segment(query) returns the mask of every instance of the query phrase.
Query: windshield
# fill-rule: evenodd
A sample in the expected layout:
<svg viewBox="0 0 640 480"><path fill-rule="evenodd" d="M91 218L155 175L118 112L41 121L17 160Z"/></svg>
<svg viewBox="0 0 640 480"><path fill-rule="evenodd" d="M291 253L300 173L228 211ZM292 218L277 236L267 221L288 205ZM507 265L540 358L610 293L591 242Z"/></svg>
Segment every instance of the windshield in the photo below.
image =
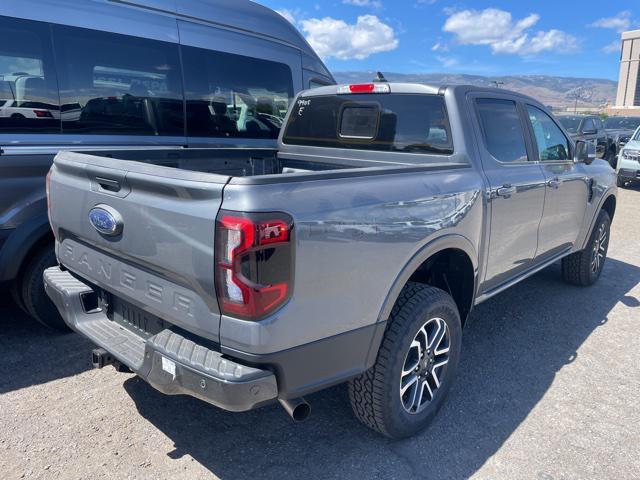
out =
<svg viewBox="0 0 640 480"><path fill-rule="evenodd" d="M640 117L610 117L605 120L605 129L620 129L635 130L640 124Z"/></svg>
<svg viewBox="0 0 640 480"><path fill-rule="evenodd" d="M577 133L581 121L581 117L557 117L557 118L564 128L570 133Z"/></svg>
<svg viewBox="0 0 640 480"><path fill-rule="evenodd" d="M391 94L361 94L357 95L340 95L299 97L291 112L283 139L284 144L397 152L431 154L452 154L453 150L449 122L443 97L435 95Z"/></svg>

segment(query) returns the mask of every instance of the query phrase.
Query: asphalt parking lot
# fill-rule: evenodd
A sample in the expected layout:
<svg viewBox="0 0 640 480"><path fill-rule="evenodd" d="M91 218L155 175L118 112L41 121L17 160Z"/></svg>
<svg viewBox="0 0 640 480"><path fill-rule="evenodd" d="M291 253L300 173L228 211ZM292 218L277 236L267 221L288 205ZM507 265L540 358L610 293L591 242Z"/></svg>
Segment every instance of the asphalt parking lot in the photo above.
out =
<svg viewBox="0 0 640 480"><path fill-rule="evenodd" d="M506 479L640 479L640 189L621 190L606 267L597 286L585 289L563 284L556 265L478 307L465 333L460 375L447 403L430 429L414 438L394 443L369 431L353 418L342 386L311 396L312 415L306 423L294 424L278 405L245 414L227 413L188 397L165 397L132 375L116 373L113 369L91 370L91 344L76 334L54 334L28 320L10 303L7 294L0 295L0 473L2 479L25 478L210 478L233 479L291 478Z"/></svg>

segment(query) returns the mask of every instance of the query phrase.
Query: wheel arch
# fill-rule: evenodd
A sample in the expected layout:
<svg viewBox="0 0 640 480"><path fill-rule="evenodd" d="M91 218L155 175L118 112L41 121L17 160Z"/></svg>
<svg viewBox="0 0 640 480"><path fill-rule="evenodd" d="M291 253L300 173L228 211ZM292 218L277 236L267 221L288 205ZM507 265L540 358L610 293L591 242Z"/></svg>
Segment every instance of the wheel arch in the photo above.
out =
<svg viewBox="0 0 640 480"><path fill-rule="evenodd" d="M464 324L472 308L476 294L478 265L476 251L471 242L463 236L455 234L450 234L438 238L430 242L419 250L402 269L396 278L390 291L385 300L378 319L380 321L386 321L403 288L408 281L414 281L439 287L451 294L460 311L461 319ZM430 282L427 274L437 261L445 256L449 259L455 259L455 265L462 269L459 285L451 287L451 282L447 282L446 277L443 284Z"/></svg>
<svg viewBox="0 0 640 480"><path fill-rule="evenodd" d="M3 246L0 256L0 281L6 281L15 280L19 275L30 253L50 243L53 244L54 238L46 215L41 215L31 219L17 227Z"/></svg>
<svg viewBox="0 0 640 480"><path fill-rule="evenodd" d="M602 204L601 209L602 210L606 210L609 215L611 221L613 221L613 219L615 214L617 199L616 201L616 196L614 194L610 194L606 198Z"/></svg>
<svg viewBox="0 0 640 480"><path fill-rule="evenodd" d="M586 247L600 211L605 210L609 215L611 221L613 221L617 204L617 200L615 191L615 187L608 189L602 196L598 205L594 212L593 216L590 221L586 233L583 233L584 237L581 244L577 241L577 245L580 245L580 250Z"/></svg>

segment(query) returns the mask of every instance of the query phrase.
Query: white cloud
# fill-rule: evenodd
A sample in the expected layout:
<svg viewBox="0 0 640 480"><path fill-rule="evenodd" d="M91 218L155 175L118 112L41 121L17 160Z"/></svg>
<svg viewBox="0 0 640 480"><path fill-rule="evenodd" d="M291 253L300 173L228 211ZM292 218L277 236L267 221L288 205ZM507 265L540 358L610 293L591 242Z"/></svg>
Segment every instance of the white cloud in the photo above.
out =
<svg viewBox="0 0 640 480"><path fill-rule="evenodd" d="M363 59L375 53L394 50L399 44L392 27L384 23L375 15L364 15L358 17L355 24L349 24L342 20L327 17L320 19L311 19L299 21L300 27L309 43L322 58L334 57L342 60L353 59Z"/></svg>
<svg viewBox="0 0 640 480"><path fill-rule="evenodd" d="M436 58L443 66L447 68L451 68L456 66L460 63L459 62L456 58L452 57L444 56L437 55Z"/></svg>
<svg viewBox="0 0 640 480"><path fill-rule="evenodd" d="M291 23L295 25L296 23L294 12L288 9L281 9L275 11L278 13L286 19Z"/></svg>
<svg viewBox="0 0 640 480"><path fill-rule="evenodd" d="M540 20L539 14L531 14L515 22L510 12L493 8L489 8L481 11L471 10L465 10L452 13L447 19L443 27L444 31L454 34L459 43L469 45L485 45L490 47L493 53L498 53L524 55L531 55L552 50L558 53L568 53L574 51L578 48L578 40L573 36L560 30L539 31L532 36L529 30Z"/></svg>
<svg viewBox="0 0 640 480"><path fill-rule="evenodd" d="M448 45L439 41L435 43L431 48L432 51L438 51L445 52L449 51L449 49Z"/></svg>
<svg viewBox="0 0 640 480"><path fill-rule="evenodd" d="M377 9L382 7L382 4L380 0L342 0L342 3L356 6L361 7L366 7L375 8Z"/></svg>
<svg viewBox="0 0 640 480"><path fill-rule="evenodd" d="M622 32L630 29L632 23L631 18L631 12L627 10L628 11L623 11L612 17L608 17L602 18L596 21L589 25L591 27L603 28L616 30L618 32Z"/></svg>
<svg viewBox="0 0 640 480"><path fill-rule="evenodd" d="M621 51L621 44L620 40L616 40L608 44L601 49L605 53L620 53Z"/></svg>

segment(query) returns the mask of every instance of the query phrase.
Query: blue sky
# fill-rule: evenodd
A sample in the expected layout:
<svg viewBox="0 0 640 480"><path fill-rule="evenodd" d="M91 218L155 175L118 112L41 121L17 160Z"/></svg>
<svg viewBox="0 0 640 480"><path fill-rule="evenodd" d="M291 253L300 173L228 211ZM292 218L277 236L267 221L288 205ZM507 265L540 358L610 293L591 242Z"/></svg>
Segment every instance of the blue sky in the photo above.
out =
<svg viewBox="0 0 640 480"><path fill-rule="evenodd" d="M631 11L632 4L638 0L529 1L439 0L257 0L261 3L278 11L294 23L323 58L332 71L364 70L409 73L451 72L484 75L513 75L540 74L618 79L620 31L640 27L640 11Z"/></svg>

